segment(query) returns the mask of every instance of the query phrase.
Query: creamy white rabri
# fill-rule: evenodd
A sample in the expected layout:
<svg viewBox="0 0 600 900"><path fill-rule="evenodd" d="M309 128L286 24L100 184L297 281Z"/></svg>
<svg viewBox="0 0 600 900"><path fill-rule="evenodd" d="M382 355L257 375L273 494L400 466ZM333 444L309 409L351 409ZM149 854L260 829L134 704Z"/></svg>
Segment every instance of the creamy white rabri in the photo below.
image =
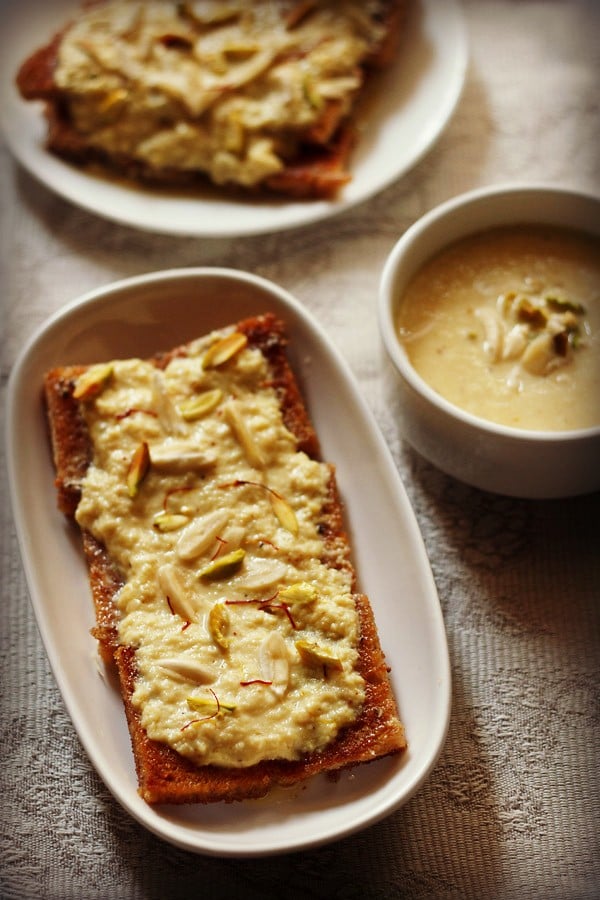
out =
<svg viewBox="0 0 600 900"><path fill-rule="evenodd" d="M162 372L143 360L116 361L87 373L91 396L83 405L95 452L84 481L76 520L103 543L126 581L118 596L120 642L135 648L138 673L133 701L149 737L166 743L199 764L245 767L264 759L296 759L331 742L342 727L356 720L364 699L364 681L356 671L358 623L349 568L327 566L319 524L329 493L331 468L296 450L296 441L284 424L262 352L246 347L235 333L223 343L223 332L194 343L186 355L175 356ZM148 449L149 466L136 469L134 460L141 446ZM229 359L210 361L215 349Z"/></svg>
<svg viewBox="0 0 600 900"><path fill-rule="evenodd" d="M87 7L67 30L60 45L55 80L67 100L72 123L92 148L142 164L147 170L202 171L218 184L255 185L281 170L299 138L305 139L309 130L321 121L325 108L332 103L346 116L362 83L361 63L378 45L385 33L381 18L385 6L379 0L305 3L260 1L248 2L195 2L116 0Z"/></svg>
<svg viewBox="0 0 600 900"><path fill-rule="evenodd" d="M600 241L593 236L565 229L537 226L496 228L458 241L434 256L415 274L397 302L397 333L414 368L435 391L464 410L500 424L524 429L562 431L600 425Z"/></svg>

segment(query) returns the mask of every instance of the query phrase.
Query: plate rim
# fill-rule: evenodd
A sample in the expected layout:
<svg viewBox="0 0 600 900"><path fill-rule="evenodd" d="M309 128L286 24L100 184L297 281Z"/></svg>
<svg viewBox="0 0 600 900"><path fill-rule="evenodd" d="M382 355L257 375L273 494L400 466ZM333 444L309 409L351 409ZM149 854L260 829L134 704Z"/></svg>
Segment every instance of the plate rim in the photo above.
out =
<svg viewBox="0 0 600 900"><path fill-rule="evenodd" d="M439 139L453 115L462 95L469 61L468 35L461 0L447 0L440 6L437 0L415 0L415 8L409 11L409 17L425 12L426 23L436 25L444 34L444 42L439 36L436 48L439 57L442 52L444 65L443 102L427 118L427 126L414 144L414 150L405 157L401 164L385 171L378 169L373 183L361 185L361 174L355 157L350 187L335 200L298 201L277 197L261 199L256 206L249 200L234 201L225 193L216 200L179 198L180 210L188 207L197 217L184 224L175 214L171 199L153 195L151 190L125 186L95 177L48 153L44 148L40 130L43 126L42 106L39 102L21 100L13 83L15 60L3 67L5 87L0 89L0 125L7 147L27 172L55 194L74 205L102 218L146 232L182 237L223 238L249 237L308 226L336 216L376 196L415 167ZM160 206L164 215L147 215L149 203ZM143 198L144 209L128 208L127 201L137 203L137 198ZM404 116L406 110L402 107L381 123ZM223 220L210 217L211 210L218 213L221 203L225 211ZM77 5L75 0L62 0L65 8ZM15 113L22 126L15 128L11 118ZM28 140L18 139L24 125ZM38 133L33 144L28 129ZM449 49L448 34L453 36L454 42ZM273 215L262 216L271 206ZM101 202L93 198L98 190ZM203 224L204 216L211 224ZM407 63L411 54L407 49Z"/></svg>

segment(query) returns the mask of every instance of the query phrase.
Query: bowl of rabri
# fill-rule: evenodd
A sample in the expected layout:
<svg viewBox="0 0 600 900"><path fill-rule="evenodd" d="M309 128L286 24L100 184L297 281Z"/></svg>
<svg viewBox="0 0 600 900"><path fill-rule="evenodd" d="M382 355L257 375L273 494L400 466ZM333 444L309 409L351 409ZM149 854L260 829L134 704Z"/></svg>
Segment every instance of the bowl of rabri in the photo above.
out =
<svg viewBox="0 0 600 900"><path fill-rule="evenodd" d="M379 294L379 324L385 350L388 398L398 418L401 434L422 457L453 477L486 491L523 498L560 498L600 490L600 196L547 185L509 185L476 190L447 201L419 218L398 240L384 265Z"/></svg>

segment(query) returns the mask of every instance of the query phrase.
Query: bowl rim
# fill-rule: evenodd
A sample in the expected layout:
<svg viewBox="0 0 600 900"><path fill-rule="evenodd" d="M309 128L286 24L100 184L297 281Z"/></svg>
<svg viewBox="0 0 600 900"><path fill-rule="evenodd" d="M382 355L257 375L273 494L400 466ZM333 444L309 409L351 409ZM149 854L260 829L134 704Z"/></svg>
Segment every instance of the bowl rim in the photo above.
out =
<svg viewBox="0 0 600 900"><path fill-rule="evenodd" d="M396 334L394 319L394 281L399 263L407 251L418 243L434 224L453 217L469 206L482 204L499 196L521 196L528 193L550 195L560 198L569 198L598 205L600 214L600 193L541 182L513 182L477 188L457 195L430 209L409 226L393 246L384 264L380 281L378 309L379 329L386 350L395 367L412 389L447 418L455 419L470 427L504 439L541 444L550 441L563 444L600 437L600 424L576 429L558 430L536 430L504 425L468 412L436 392L415 370ZM460 237L441 245L428 258L453 242L481 232L481 226L475 226ZM532 215L531 225L537 220Z"/></svg>

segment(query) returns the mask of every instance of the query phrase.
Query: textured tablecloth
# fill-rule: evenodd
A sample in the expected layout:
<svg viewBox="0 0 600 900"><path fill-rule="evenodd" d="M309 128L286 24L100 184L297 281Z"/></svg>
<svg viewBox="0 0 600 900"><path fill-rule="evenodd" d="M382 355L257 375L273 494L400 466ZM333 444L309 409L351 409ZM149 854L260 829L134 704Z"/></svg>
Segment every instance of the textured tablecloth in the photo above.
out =
<svg viewBox="0 0 600 900"><path fill-rule="evenodd" d="M600 897L600 710L599 705L600 599L599 494L560 502L526 502L485 494L449 479L421 460L403 443L383 392L375 304L381 267L395 240L415 219L437 203L471 187L512 180L540 180L597 191L600 186L600 4L592 0L470 0L464 4L471 44L471 60L463 97L447 130L423 162L377 197L332 220L290 232L237 240L178 239L141 233L98 219L53 195L22 171L1 147L3 303L2 399L10 367L23 341L53 311L83 292L117 278L162 268L203 264L239 267L269 277L291 291L314 313L348 360L392 450L421 527L445 617L453 675L453 710L446 747L430 779L407 805L365 832L316 850L267 859L223 860L194 855L165 844L136 824L111 797L83 753L50 672L31 609L8 506L3 466L1 638L0 897L23 898L250 898L499 898L580 900Z"/></svg>

